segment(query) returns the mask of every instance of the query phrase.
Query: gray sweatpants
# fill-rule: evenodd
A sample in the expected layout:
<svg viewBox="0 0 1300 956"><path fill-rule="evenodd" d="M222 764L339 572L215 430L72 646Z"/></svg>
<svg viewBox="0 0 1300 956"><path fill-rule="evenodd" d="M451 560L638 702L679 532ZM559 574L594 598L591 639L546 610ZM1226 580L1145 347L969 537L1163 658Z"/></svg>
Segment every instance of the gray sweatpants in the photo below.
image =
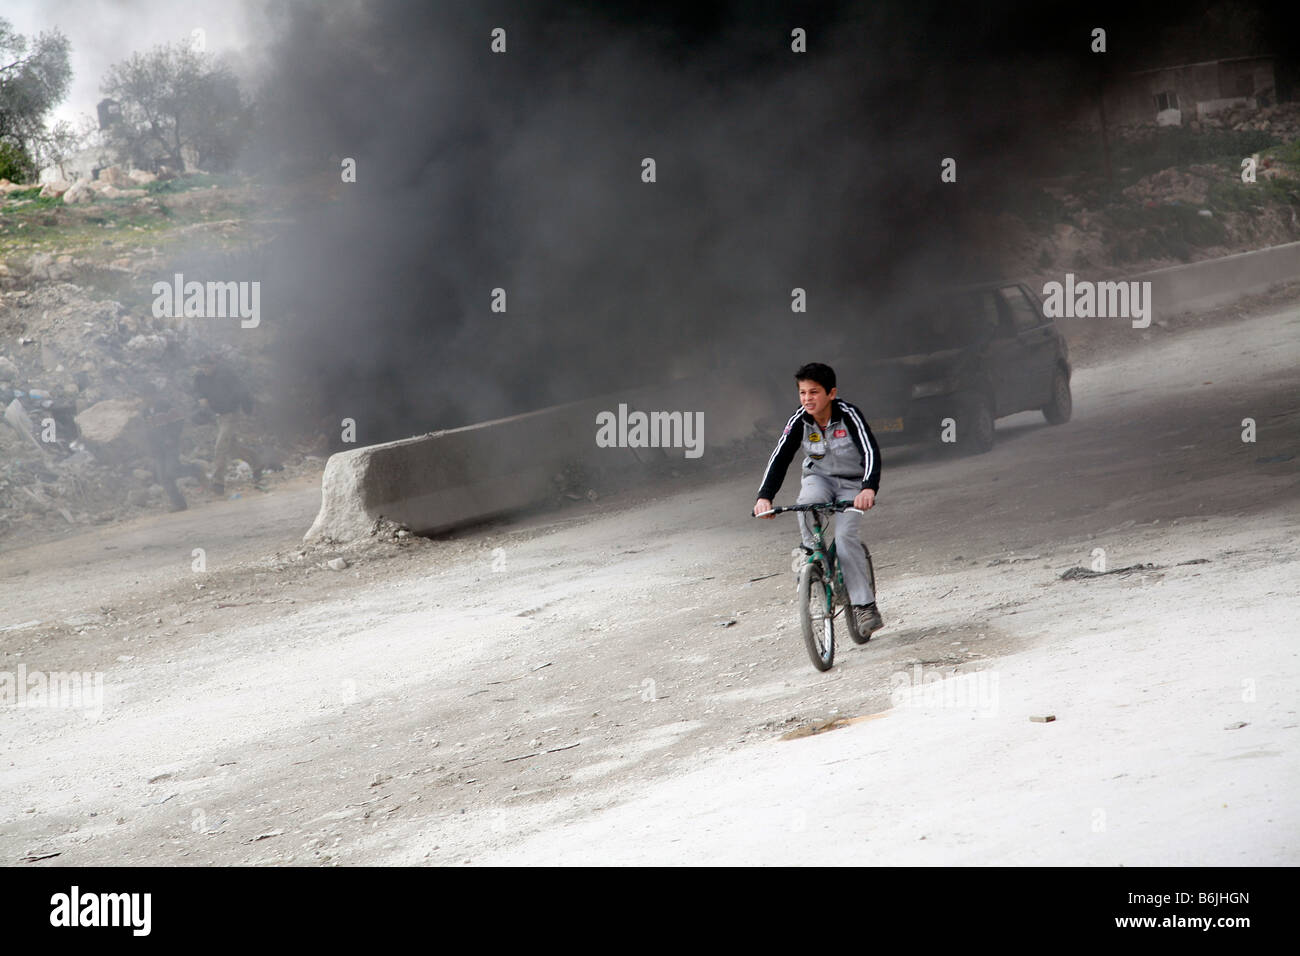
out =
<svg viewBox="0 0 1300 956"><path fill-rule="evenodd" d="M834 538L837 542L837 557L841 565L844 581L853 605L873 604L876 599L867 576L865 554L860 545L860 526L863 515L845 512L833 516ZM834 500L853 500L861 490L861 481L806 473L801 480L801 489L797 500L797 504L809 504ZM811 530L811 516L801 511L798 516L804 546L810 548L814 546ZM827 529L823 525L823 539L829 544Z"/></svg>

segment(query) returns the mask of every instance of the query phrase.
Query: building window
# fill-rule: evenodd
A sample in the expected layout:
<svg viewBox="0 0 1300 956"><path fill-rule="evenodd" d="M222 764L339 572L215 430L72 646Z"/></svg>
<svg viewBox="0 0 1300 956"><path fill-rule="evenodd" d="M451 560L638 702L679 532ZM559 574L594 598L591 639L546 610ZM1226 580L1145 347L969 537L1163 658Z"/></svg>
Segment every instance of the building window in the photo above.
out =
<svg viewBox="0 0 1300 956"><path fill-rule="evenodd" d="M1168 110L1179 110L1178 99L1176 92L1162 92L1154 96L1157 112L1162 112Z"/></svg>

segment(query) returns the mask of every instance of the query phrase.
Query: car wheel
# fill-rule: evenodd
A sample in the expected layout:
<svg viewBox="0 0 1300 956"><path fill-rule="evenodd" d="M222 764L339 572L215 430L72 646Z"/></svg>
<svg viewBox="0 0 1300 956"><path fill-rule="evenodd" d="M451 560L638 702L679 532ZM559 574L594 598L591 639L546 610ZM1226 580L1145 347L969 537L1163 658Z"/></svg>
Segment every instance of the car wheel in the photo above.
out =
<svg viewBox="0 0 1300 956"><path fill-rule="evenodd" d="M1054 373L1052 387L1052 398L1048 405L1044 406L1041 410L1049 424L1058 425L1069 421L1072 413L1072 399L1069 380L1064 371L1057 367Z"/></svg>

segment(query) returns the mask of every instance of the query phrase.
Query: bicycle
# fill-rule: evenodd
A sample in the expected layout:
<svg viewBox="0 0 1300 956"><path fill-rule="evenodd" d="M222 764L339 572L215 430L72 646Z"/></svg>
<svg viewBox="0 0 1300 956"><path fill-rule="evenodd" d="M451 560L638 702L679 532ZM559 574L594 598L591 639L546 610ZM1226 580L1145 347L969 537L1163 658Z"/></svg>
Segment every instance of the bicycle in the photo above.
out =
<svg viewBox="0 0 1300 956"><path fill-rule="evenodd" d="M834 618L842 613L849 635L856 644L866 644L870 639L870 633L864 634L860 632L843 577L837 554L837 540L826 546L822 536L822 513L863 512L853 506L852 500L777 507L753 517L803 511L811 512L812 534L815 546L799 570L798 594L800 623L806 648L814 666L820 671L829 670L834 660ZM869 550L864 542L859 541L865 553L867 574L873 593L875 589L874 568Z"/></svg>

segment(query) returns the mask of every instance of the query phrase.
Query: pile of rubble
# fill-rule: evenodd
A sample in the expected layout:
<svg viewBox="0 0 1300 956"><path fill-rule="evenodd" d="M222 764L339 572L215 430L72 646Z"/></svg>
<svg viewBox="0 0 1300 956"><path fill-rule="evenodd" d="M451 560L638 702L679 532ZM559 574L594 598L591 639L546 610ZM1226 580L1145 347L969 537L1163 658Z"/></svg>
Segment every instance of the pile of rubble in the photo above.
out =
<svg viewBox="0 0 1300 956"><path fill-rule="evenodd" d="M1300 102L1288 102L1260 108L1240 107L1230 107L1191 121L1186 124L1191 129L1226 129L1236 131L1262 131L1270 133L1287 142L1300 137Z"/></svg>
<svg viewBox="0 0 1300 956"><path fill-rule="evenodd" d="M1184 170L1170 167L1145 177L1123 190L1123 194L1130 199L1147 204L1174 204L1181 203L1201 207L1207 202L1211 182L1224 180L1224 172L1217 167L1206 165L1193 165Z"/></svg>
<svg viewBox="0 0 1300 956"><path fill-rule="evenodd" d="M1300 102L1288 102L1264 107L1232 106L1198 117L1194 111L1183 113L1181 128L1197 132L1223 130L1237 132L1265 131L1285 143L1300 138ZM1147 123L1110 123L1107 130L1115 141L1142 141L1148 139L1159 128ZM1066 125L1074 131L1095 131L1095 117L1087 116Z"/></svg>
<svg viewBox="0 0 1300 956"><path fill-rule="evenodd" d="M184 420L179 457L205 475L216 436L216 423L194 424L193 367L200 357L215 353L255 389L264 382L251 361L232 348L208 344L178 320L131 314L120 302L101 300L87 289L68 282L45 280L0 292L0 541L29 537L64 527L108 522L143 509L166 509L165 489L156 481L151 442L159 408L172 409L175 420ZM265 451L268 459L283 459L252 421L244 442ZM229 482L237 495L252 476L248 462L233 462ZM286 477L318 468L320 462L297 454ZM184 493L201 492L202 482L188 475L177 482Z"/></svg>

